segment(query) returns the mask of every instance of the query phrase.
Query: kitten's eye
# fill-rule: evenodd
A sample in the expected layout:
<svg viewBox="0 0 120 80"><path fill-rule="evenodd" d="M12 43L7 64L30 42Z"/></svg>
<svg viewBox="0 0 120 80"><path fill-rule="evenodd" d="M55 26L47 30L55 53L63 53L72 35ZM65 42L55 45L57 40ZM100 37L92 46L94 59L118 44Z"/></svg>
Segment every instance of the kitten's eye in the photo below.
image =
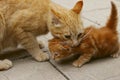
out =
<svg viewBox="0 0 120 80"><path fill-rule="evenodd" d="M53 55L55 56L59 56L59 54L57 52Z"/></svg>
<svg viewBox="0 0 120 80"><path fill-rule="evenodd" d="M70 39L71 39L71 36L69 35L65 35L65 38Z"/></svg>
<svg viewBox="0 0 120 80"><path fill-rule="evenodd" d="M68 51L71 51L71 49L69 48L65 49Z"/></svg>

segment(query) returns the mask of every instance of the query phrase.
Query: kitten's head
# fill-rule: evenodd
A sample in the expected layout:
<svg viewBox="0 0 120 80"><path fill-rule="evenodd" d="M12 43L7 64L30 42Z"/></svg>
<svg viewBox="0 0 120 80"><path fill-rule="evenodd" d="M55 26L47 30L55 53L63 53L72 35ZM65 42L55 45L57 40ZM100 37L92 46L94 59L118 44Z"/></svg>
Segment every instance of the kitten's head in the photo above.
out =
<svg viewBox="0 0 120 80"><path fill-rule="evenodd" d="M57 60L63 59L64 58L72 54L72 52L70 51L72 51L70 46L64 43L66 42L59 39L51 39L53 40L49 40L49 48L51 55L52 59Z"/></svg>
<svg viewBox="0 0 120 80"><path fill-rule="evenodd" d="M80 13L82 9L83 3L83 1L78 1L74 7L73 9L68 10L59 6L54 4L55 5L52 5L51 9L51 13L52 15L50 16L49 25L49 29L54 37L57 38L59 38L63 40L72 40L73 44L72 46L74 46L78 45L80 41L80 37L84 31L83 26L83 24L80 17Z"/></svg>

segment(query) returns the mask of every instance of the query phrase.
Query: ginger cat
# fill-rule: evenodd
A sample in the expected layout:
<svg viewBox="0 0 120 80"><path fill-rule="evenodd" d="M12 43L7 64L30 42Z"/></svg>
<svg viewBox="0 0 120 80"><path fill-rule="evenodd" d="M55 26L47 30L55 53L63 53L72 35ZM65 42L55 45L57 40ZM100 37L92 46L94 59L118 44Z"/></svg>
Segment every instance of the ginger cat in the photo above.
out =
<svg viewBox="0 0 120 80"><path fill-rule="evenodd" d="M2 51L7 48L11 47L16 49L19 44L25 49L38 61L44 61L49 59L49 58L48 54L44 53L39 47L39 45L36 39L36 36L45 34L49 32L50 29L50 31L55 37L59 37L60 39L67 38L69 39L70 32L73 32L73 34L71 37L74 36L78 36L74 34L82 33L83 32L82 23L82 22L79 15L81 11L83 3L83 1L78 1L75 6L75 7L69 10L64 8L61 6L52 2L49 0L0 0L0 51ZM10 68L13 66L11 61L7 59L3 60L0 60L0 70L5 70ZM74 30L75 32L72 31L73 26L75 28ZM39 44L42 46L42 43Z"/></svg>
<svg viewBox="0 0 120 80"><path fill-rule="evenodd" d="M49 49L51 53L52 58L55 60L59 60L68 56L76 53L80 54L80 56L74 63L73 61L73 65L77 67L81 67L84 64L90 61L92 57L93 58L100 58L110 56L114 56L112 57L118 56L119 52L119 47L118 34L116 29L117 27L118 18L117 15L117 9L114 3L112 2L111 1L112 8L110 17L106 25L99 29L94 27L95 26L91 26L85 29L85 32L82 39L81 43L76 47L71 47L67 42L67 41L62 40L55 38L49 41ZM72 42L71 43L72 45Z"/></svg>

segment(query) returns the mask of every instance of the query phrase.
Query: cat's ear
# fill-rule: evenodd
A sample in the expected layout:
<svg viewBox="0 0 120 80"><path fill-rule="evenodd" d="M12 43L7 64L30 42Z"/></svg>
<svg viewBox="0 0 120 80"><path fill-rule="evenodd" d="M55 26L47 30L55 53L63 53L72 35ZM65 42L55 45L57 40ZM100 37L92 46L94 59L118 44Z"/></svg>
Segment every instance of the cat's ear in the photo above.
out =
<svg viewBox="0 0 120 80"><path fill-rule="evenodd" d="M81 12L83 5L83 1L81 0L82 1L78 1L75 5L72 10L73 11L78 14Z"/></svg>
<svg viewBox="0 0 120 80"><path fill-rule="evenodd" d="M59 13L55 12L52 8L51 10L51 11L52 22L51 23L56 27L61 27L62 24L61 23L59 19L60 17L59 18Z"/></svg>

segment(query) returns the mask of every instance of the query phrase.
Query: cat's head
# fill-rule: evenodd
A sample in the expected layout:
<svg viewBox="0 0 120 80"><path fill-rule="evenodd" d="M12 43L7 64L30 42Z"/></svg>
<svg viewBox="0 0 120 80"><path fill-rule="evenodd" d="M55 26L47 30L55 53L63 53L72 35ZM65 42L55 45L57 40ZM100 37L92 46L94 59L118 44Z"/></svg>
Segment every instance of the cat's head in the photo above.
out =
<svg viewBox="0 0 120 80"><path fill-rule="evenodd" d="M72 54L72 48L63 41L59 39L51 39L53 40L49 40L49 48L51 55L52 59L56 60L60 60L67 57Z"/></svg>
<svg viewBox="0 0 120 80"><path fill-rule="evenodd" d="M83 1L78 1L73 8L69 10L61 7L62 6L55 5L55 3L53 7L53 4L51 8L51 13L52 15L50 16L49 25L49 29L54 37L57 38L59 38L63 40L72 40L73 44L72 46L74 46L78 45L80 41L80 37L84 32L83 24L81 19L80 16L81 11L83 6Z"/></svg>

